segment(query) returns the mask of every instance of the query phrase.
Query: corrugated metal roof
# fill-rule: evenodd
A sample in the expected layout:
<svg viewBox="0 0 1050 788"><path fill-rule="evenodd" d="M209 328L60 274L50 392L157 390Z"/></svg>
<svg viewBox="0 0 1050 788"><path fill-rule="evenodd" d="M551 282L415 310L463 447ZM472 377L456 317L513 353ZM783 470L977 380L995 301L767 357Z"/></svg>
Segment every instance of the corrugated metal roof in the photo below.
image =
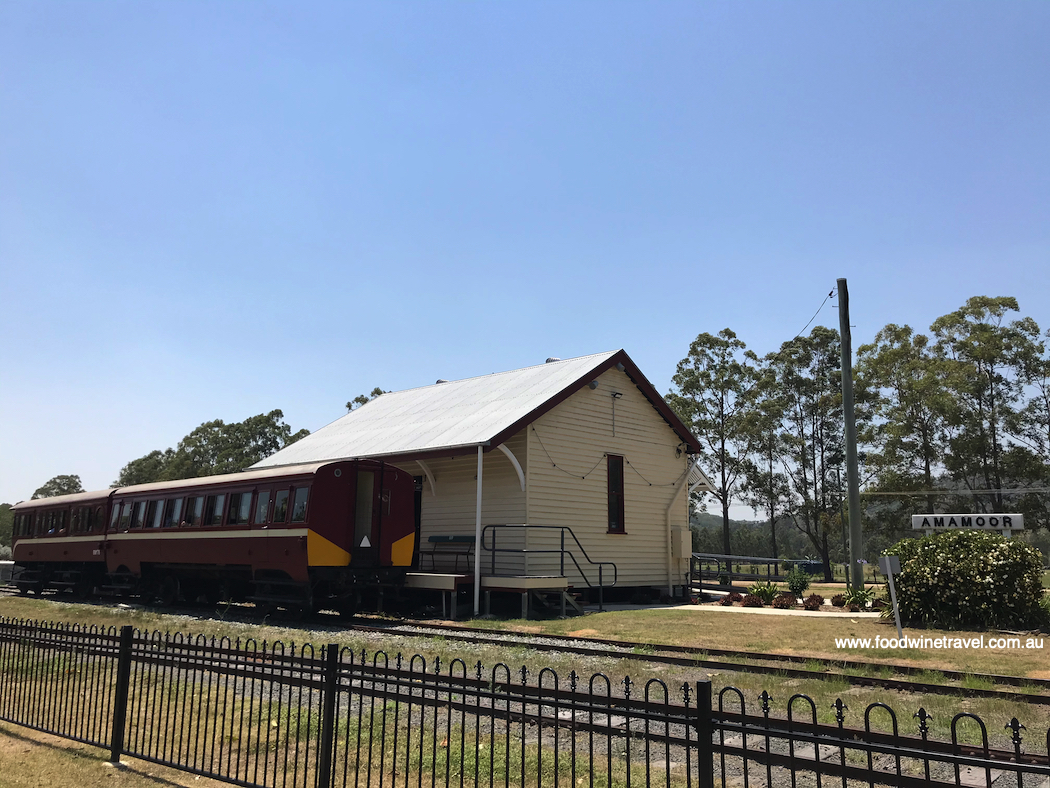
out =
<svg viewBox="0 0 1050 788"><path fill-rule="evenodd" d="M325 460L400 455L473 446L486 443L506 429L537 409L608 360L619 350L541 364L531 367L385 394L256 464L253 468L259 468Z"/></svg>

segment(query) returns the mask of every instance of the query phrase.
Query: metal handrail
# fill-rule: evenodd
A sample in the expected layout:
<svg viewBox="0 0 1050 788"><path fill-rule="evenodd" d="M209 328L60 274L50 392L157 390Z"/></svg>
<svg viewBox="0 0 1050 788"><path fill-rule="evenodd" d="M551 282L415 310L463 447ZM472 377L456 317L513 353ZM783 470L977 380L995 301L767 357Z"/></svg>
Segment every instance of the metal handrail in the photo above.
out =
<svg viewBox="0 0 1050 788"><path fill-rule="evenodd" d="M491 552L491 573L495 576L496 553L529 554L560 554L560 575L565 577L565 559L567 555L589 588L598 588L599 611L604 611L603 588L614 587L618 580L618 570L615 563L592 560L570 527L564 526L517 524L497 524L485 526L482 532L481 549ZM511 529L509 528L547 530L556 530L560 532L560 548L541 549L517 548L497 548L496 543L496 529ZM565 532L571 536L586 562L598 568L598 583L596 587L589 579L572 552L566 548ZM604 569L607 565L612 567L613 580L607 587L604 581ZM486 538L489 531L492 531L492 545L488 545Z"/></svg>

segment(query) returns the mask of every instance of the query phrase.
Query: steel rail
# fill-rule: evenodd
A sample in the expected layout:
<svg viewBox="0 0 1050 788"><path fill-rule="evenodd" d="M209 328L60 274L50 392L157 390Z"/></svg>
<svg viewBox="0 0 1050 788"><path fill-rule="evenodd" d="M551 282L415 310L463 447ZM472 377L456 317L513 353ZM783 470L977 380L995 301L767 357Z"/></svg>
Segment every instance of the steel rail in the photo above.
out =
<svg viewBox="0 0 1050 788"><path fill-rule="evenodd" d="M538 651L552 651L611 659L619 659L677 666L713 668L735 672L747 672L816 680L842 680L852 685L896 690L915 693L993 698L1050 706L1050 695L1046 695L871 677L828 671L817 671L774 665L764 665L707 659L698 654L711 654L714 650L688 648L679 646L563 636L537 635L510 631L436 625L427 623L400 623L387 626L347 625L349 630L407 637L427 636L427 630L434 630L447 640L485 645L526 646ZM1050 681L1044 680L943 671L946 678L967 676L982 680L1003 679L1021 686L1028 684L1034 688L1050 686ZM751 652L734 652L719 649L719 654L744 658L777 660L781 655L768 655ZM583 641L642 651L622 651L573 645L565 641L578 642ZM792 661L809 662L815 659L794 657ZM673 656L665 652L685 653L691 656ZM873 663L850 663L857 666L870 667ZM540 638L556 642L537 642L529 638ZM828 664L842 664L832 660L818 660ZM463 631L473 633L484 633L487 637L476 634L456 634ZM518 638L518 642L507 641L506 637ZM414 627L420 631L408 631L404 627Z"/></svg>
<svg viewBox="0 0 1050 788"><path fill-rule="evenodd" d="M863 669L874 667L888 668L895 673L907 675L936 673L949 680L977 679L1008 686L1035 687L1050 689L1050 679L1027 678L997 674L988 674L919 667L889 663L833 659L793 654L765 653L656 643L623 641L612 639L551 634L537 634L453 625L443 625L417 621L390 625L393 626L413 626L436 629L442 632L469 632L484 635L492 635L526 637L530 636L569 643L582 641L627 649L638 649L694 655L701 653L711 656L723 656L766 661L789 662L802 664L816 662L832 667Z"/></svg>

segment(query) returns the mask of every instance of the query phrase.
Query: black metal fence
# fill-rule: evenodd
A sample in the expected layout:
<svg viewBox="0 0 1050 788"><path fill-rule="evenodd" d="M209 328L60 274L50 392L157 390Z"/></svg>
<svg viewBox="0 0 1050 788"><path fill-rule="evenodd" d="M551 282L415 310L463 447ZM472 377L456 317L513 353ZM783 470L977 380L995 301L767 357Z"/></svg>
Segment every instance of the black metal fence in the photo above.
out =
<svg viewBox="0 0 1050 788"><path fill-rule="evenodd" d="M834 705L835 724L821 723L815 703L803 694L790 697L779 716L765 691L750 712L742 691L728 687L713 697L709 681L672 688L656 678L639 685L626 678L616 683L600 672L588 678L544 668L535 674L500 663L489 669L457 659L446 665L419 656L353 653L331 645L317 653L310 647L176 636L0 620L0 719L107 748L113 761L127 755L245 786L321 788L336 785L418 788L424 786L517 786L705 788L714 785L979 785L1042 786L1050 778L1049 733L1038 741L1041 753L1025 753L1026 730L1015 718L1008 726L1011 748L993 749L984 721L962 712L950 722L950 741L930 740L930 717L921 709L909 723L916 735L905 735L901 721L885 703L872 704L847 727L850 712L840 700Z"/></svg>

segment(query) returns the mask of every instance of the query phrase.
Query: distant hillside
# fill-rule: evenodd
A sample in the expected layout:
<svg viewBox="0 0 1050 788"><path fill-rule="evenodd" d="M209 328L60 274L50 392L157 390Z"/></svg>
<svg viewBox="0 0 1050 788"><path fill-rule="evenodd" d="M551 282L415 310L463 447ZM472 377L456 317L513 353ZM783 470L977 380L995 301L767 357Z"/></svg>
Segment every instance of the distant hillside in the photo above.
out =
<svg viewBox="0 0 1050 788"><path fill-rule="evenodd" d="M690 517L691 525L697 527L705 528L716 527L721 528L723 523L722 516L718 514L714 514L706 512L697 513L693 512ZM730 519L730 525L731 529L737 527L768 526L768 522Z"/></svg>
<svg viewBox="0 0 1050 788"><path fill-rule="evenodd" d="M730 544L732 554L772 557L772 544L768 522L730 519ZM692 513L690 520L694 552L719 553L724 552L721 515L706 513ZM777 525L777 553L780 558L797 559L812 558L812 548L805 536L786 518ZM837 560L841 560L833 548L833 555Z"/></svg>

